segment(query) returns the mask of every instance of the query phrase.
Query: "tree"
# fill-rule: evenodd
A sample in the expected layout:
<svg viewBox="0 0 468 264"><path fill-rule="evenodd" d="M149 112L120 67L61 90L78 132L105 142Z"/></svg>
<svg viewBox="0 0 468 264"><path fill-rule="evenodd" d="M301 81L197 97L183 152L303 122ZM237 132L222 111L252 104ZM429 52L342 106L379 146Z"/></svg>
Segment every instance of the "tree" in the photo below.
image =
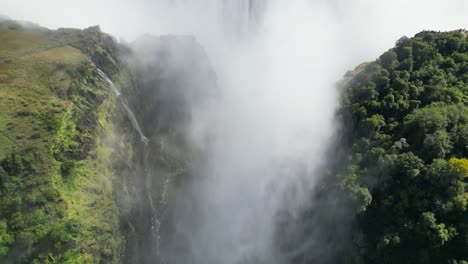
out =
<svg viewBox="0 0 468 264"><path fill-rule="evenodd" d="M392 50L389 50L379 57L381 66L387 70L391 70L395 68L399 65L397 57L398 57L396 52Z"/></svg>
<svg viewBox="0 0 468 264"><path fill-rule="evenodd" d="M468 211L468 105L468 48L468 38L458 33L421 32L411 39L404 37L397 42L396 47L382 54L377 61L362 65L349 74L344 85L339 115L340 127L343 132L336 142L339 152L334 155L328 171L336 178L336 182L329 179L328 184L337 184L345 194L340 202L353 210L355 215L352 233L350 263L463 263L468 261Z"/></svg>

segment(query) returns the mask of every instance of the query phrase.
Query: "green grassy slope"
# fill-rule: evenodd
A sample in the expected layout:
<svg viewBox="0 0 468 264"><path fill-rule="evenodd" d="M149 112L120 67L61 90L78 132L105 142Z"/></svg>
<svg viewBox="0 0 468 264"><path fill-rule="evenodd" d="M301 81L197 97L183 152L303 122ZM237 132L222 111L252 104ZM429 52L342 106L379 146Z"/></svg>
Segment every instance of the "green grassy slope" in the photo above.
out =
<svg viewBox="0 0 468 264"><path fill-rule="evenodd" d="M0 263L113 263L119 260L121 240L118 230L117 210L112 193L112 173L110 169L111 149L108 142L112 136L111 114L114 108L115 99L106 84L96 74L96 66L90 61L90 56L69 45L0 63ZM13 22L0 22L0 58L56 44L62 35L39 28L26 28ZM95 47L85 47L90 51L103 48L94 43Z"/></svg>

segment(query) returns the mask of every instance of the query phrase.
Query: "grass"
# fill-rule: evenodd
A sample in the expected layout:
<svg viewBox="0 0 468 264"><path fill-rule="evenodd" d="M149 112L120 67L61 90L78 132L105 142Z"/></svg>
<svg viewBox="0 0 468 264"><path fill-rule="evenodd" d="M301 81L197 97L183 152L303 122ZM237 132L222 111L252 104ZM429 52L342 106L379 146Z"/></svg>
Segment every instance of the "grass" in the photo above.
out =
<svg viewBox="0 0 468 264"><path fill-rule="evenodd" d="M112 149L107 146L106 137L112 134L112 124L109 120L115 101L105 82L98 78L88 57L77 49L69 46L63 46L0 64L0 161L14 153L19 153L26 164L30 163L34 170L19 176L8 176L8 191L0 180L0 208L15 208L12 212L0 211L0 262L29 263L97 263L101 261L112 263L117 261L121 239L118 233L118 220L112 185L113 174L110 169ZM7 56L48 46L53 43L44 30L27 30L15 27L10 28L0 23L0 57ZM21 252L16 252L14 248L22 248ZM77 232L72 226L79 226Z"/></svg>
<svg viewBox="0 0 468 264"><path fill-rule="evenodd" d="M21 30L9 30L6 28L0 28L0 57L10 56L18 53L25 52L45 47L51 44L47 39L40 34L36 33L28 32Z"/></svg>

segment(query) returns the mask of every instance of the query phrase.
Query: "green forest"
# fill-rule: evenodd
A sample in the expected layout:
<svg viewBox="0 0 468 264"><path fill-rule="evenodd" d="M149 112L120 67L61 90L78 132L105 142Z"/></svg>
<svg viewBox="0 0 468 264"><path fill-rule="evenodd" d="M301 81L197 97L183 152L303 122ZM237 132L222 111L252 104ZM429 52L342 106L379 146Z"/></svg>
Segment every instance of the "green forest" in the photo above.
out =
<svg viewBox="0 0 468 264"><path fill-rule="evenodd" d="M342 83L341 105L337 117L341 124L340 133L337 137L341 151L336 158L339 169L334 168L335 182L346 194L346 201L356 214L352 232L352 263L468 263L468 105L468 39L465 31L456 31L444 33L424 31L411 38L403 37L398 40L395 47L382 54L376 61L362 64L353 71L347 73Z"/></svg>

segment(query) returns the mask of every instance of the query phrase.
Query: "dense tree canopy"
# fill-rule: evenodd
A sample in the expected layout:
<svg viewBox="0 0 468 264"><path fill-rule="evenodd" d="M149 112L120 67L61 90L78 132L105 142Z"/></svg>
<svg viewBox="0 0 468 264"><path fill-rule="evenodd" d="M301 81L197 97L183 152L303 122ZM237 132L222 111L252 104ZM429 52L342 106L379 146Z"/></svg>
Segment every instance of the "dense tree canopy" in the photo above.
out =
<svg viewBox="0 0 468 264"><path fill-rule="evenodd" d="M344 151L336 157L340 166L334 167L334 174L338 176L340 188L347 194L348 203L357 216L352 233L353 240L352 263L467 263L468 259L468 104L468 38L463 30L445 33L423 32L412 38L402 37L395 46L373 62L364 64L347 74L343 84L342 106L338 114L343 127L343 135L337 144L344 147Z"/></svg>

